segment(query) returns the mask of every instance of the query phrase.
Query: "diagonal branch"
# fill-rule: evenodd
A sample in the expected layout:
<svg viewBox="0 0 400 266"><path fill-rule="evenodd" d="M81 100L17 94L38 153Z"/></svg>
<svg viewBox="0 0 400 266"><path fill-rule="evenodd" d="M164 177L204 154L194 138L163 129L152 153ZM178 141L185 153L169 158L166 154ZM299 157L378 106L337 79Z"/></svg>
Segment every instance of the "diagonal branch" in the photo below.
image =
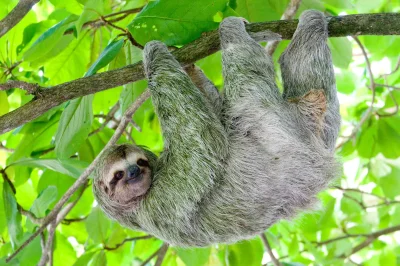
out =
<svg viewBox="0 0 400 266"><path fill-rule="evenodd" d="M38 117L50 109L64 102L72 99L112 88L143 79L144 77L142 61L119 69L101 73L91 76L64 83L42 91L40 97L11 112L0 117L0 134L7 132L32 120ZM335 37L353 35L400 35L400 14L392 13L384 14L369 14L353 15L334 17L328 17L329 37ZM218 33L215 29L214 31L204 33L202 37L175 51L173 53L180 63L185 66L216 52L220 49L220 45ZM246 25L247 32L256 37L263 39L262 32L271 31L281 34L282 39L290 39L295 31L298 21L296 20L283 21L278 21L255 23Z"/></svg>
<svg viewBox="0 0 400 266"><path fill-rule="evenodd" d="M40 1L41 0L20 0L17 5L4 19L0 21L0 38L16 25L30 10L34 5Z"/></svg>

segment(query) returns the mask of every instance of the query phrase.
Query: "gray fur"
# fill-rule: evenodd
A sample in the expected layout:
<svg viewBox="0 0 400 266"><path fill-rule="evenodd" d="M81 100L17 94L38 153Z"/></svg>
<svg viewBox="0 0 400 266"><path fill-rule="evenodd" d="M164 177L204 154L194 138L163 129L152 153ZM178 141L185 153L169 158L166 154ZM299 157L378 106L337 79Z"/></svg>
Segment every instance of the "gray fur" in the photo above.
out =
<svg viewBox="0 0 400 266"><path fill-rule="evenodd" d="M144 63L155 110L161 122L166 149L157 160L149 154L152 173L152 185L145 196L128 206L115 203L107 197L98 185L99 180L103 180L102 169L110 166L102 164L96 172L94 182L94 193L100 205L110 217L133 229L145 231L174 245L183 246L204 246L214 243L229 243L254 237L279 220L291 218L300 211L311 208L316 201L316 194L325 188L337 174L339 168L334 158L333 149L340 123L333 70L330 52L326 44L327 34L326 22L323 14L317 11L307 11L302 14L298 28L291 44L280 59L285 89L282 97L275 83L275 75L272 61L263 48L247 35L242 19L236 18L227 18L220 24L220 33L225 83L221 120L208 99L193 83L164 45L159 42L149 42L144 49Z"/></svg>

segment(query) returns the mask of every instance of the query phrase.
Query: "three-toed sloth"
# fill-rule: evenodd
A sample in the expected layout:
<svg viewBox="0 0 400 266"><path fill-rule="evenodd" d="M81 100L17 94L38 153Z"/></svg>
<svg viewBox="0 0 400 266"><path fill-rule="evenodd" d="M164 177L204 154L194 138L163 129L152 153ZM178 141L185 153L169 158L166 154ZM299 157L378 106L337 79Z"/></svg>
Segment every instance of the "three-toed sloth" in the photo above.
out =
<svg viewBox="0 0 400 266"><path fill-rule="evenodd" d="M293 217L299 211L311 208L316 201L316 194L326 187L337 174L339 168L334 157L334 147L340 125L339 106L330 51L326 43L328 35L326 17L319 11L306 11L302 15L292 41L280 59L284 90L282 95L276 85L273 62L262 47L246 33L244 19L231 17L224 20L219 29L222 52L224 91L222 97L210 84L206 89L197 87L163 43L156 41L149 42L144 49L144 65L155 110L161 124L165 147L159 158L144 148L129 144L116 145L104 152L94 175L94 193L99 204L108 215L127 227L147 232L171 244L181 246L204 246L214 243L228 243L250 238L260 233L277 221Z"/></svg>

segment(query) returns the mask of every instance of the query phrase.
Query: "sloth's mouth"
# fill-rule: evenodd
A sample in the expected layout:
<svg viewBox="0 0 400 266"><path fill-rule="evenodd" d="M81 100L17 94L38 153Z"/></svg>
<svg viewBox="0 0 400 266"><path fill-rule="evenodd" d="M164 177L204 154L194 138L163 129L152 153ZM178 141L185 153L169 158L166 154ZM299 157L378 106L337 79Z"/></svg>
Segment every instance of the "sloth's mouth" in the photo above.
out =
<svg viewBox="0 0 400 266"><path fill-rule="evenodd" d="M142 180L143 178L143 173L141 172L138 176L134 176L126 178L126 183L129 184L133 184Z"/></svg>

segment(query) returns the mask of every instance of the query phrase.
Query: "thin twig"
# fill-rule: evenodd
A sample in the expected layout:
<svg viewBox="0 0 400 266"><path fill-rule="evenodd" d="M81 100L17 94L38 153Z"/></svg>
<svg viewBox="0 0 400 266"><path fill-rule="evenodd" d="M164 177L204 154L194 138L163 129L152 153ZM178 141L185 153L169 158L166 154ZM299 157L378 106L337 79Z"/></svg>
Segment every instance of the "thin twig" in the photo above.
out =
<svg viewBox="0 0 400 266"><path fill-rule="evenodd" d="M400 87L393 86L385 84L376 83L375 85L378 86L385 87L395 90L400 90Z"/></svg>
<svg viewBox="0 0 400 266"><path fill-rule="evenodd" d="M149 90L145 90L136 100L126 111L122 117L121 121L110 140L109 141L100 153L86 169L58 202L50 212L44 219L42 225L17 249L6 260L7 263L12 259L24 248L44 230L49 223L55 219L60 211L64 205L70 198L80 187L86 183L89 176L94 169L98 163L103 152L109 148L116 143L123 133L125 128L130 121L132 116L135 112L143 103L146 100L151 96Z"/></svg>
<svg viewBox="0 0 400 266"><path fill-rule="evenodd" d="M48 236L45 247L42 251L42 255L38 264L36 265L41 266L45 266L49 258L50 251L51 253L52 251L53 242L54 238L56 229L56 221L54 220L50 225Z"/></svg>
<svg viewBox="0 0 400 266"><path fill-rule="evenodd" d="M65 208L60 211L56 218L51 223L49 228L49 232L45 247L46 248L42 251L42 255L40 260L38 264L40 266L45 266L46 262L50 259L53 248L53 242L56 229L59 223L62 222L65 217L77 203L83 194L86 188L87 188L87 184L85 184L82 188L77 198L72 202L68 204Z"/></svg>
<svg viewBox="0 0 400 266"><path fill-rule="evenodd" d="M141 240L153 238L153 236L149 235L144 235L146 236L141 236L137 237L129 238L124 239L122 242L117 244L113 247L104 246L104 249L107 250L115 250L117 249L126 243L129 242Z"/></svg>
<svg viewBox="0 0 400 266"><path fill-rule="evenodd" d="M164 243L162 247L161 247L159 252L158 253L157 259L154 266L161 266L162 263L168 250L169 246L167 243Z"/></svg>
<svg viewBox="0 0 400 266"><path fill-rule="evenodd" d="M112 22L112 23L120 21L126 18L128 15L140 12L142 9L142 7L138 8L136 8L117 12L103 16L108 22ZM83 24L82 29L88 28L89 27L98 28L98 27L106 25L101 19L95 19L97 20L89 21ZM74 32L73 29L70 29L65 32L64 31L64 35L71 34ZM116 18L111 19L107 19L112 17L119 15L123 15Z"/></svg>
<svg viewBox="0 0 400 266"><path fill-rule="evenodd" d="M372 92L371 103L369 107L360 120L357 126L353 129L351 134L348 136L344 138L347 138L336 146L336 149L338 149L344 145L347 141L353 139L356 135L361 127L365 123L372 113L374 106L375 99L376 95L376 85L371 66L367 53L364 47L360 41L357 36L353 36L353 38L359 46L362 51L363 55L364 55L367 67L367 71L369 76L370 81L370 85L369 88L370 88Z"/></svg>
<svg viewBox="0 0 400 266"><path fill-rule="evenodd" d="M10 80L3 84L0 84L0 91L4 90L3 91L15 88L19 88L26 91L29 94L34 94L39 91L37 90L43 89L37 84L35 84L17 80Z"/></svg>
<svg viewBox="0 0 400 266"><path fill-rule="evenodd" d="M14 152L14 149L12 149L5 147L0 141L0 150L3 150L10 153Z"/></svg>
<svg viewBox="0 0 400 266"><path fill-rule="evenodd" d="M351 256L352 254L356 253L366 247L379 237L383 235L385 235L398 231L400 231L400 225L395 226L391 227L390 227L373 233L368 235L368 236L365 241L354 247L349 254L343 255L339 257L341 258L347 258Z"/></svg>
<svg viewBox="0 0 400 266"><path fill-rule="evenodd" d="M105 120L101 126L97 129L88 134L89 137L99 132L104 129L111 120L113 120L115 114L119 109L120 107L119 100L110 110L108 114L104 117L105 119Z"/></svg>
<svg viewBox="0 0 400 266"><path fill-rule="evenodd" d="M395 67L390 73L384 74L381 76L385 77L389 76L393 74L399 70L400 66L400 58L399 56L397 63Z"/></svg>
<svg viewBox="0 0 400 266"><path fill-rule="evenodd" d="M282 264L279 261L275 256L272 251L271 247L264 233L260 234L260 236L265 248L269 255L271 260L275 266L279 266Z"/></svg>
<svg viewBox="0 0 400 266"><path fill-rule="evenodd" d="M300 6L301 2L301 0L291 0L283 14L281 18L281 20L288 20L293 19L296 14L296 13ZM265 48L268 54L271 55L274 53L280 41L274 40L276 41L269 41L266 47Z"/></svg>
<svg viewBox="0 0 400 266"><path fill-rule="evenodd" d="M167 250L168 250L168 245L167 243L163 243L163 245L156 251L152 254L144 261L140 265L140 266L144 266L148 264L153 258L157 256L161 256L162 258L163 259ZM156 264L154 265L157 265L157 261ZM158 262L158 259L157 260ZM162 260L161 261L162 263Z"/></svg>
<svg viewBox="0 0 400 266"><path fill-rule="evenodd" d="M86 220L88 216L84 216L86 217L76 218L65 218L62 222L62 224L69 225L70 223L79 222Z"/></svg>

